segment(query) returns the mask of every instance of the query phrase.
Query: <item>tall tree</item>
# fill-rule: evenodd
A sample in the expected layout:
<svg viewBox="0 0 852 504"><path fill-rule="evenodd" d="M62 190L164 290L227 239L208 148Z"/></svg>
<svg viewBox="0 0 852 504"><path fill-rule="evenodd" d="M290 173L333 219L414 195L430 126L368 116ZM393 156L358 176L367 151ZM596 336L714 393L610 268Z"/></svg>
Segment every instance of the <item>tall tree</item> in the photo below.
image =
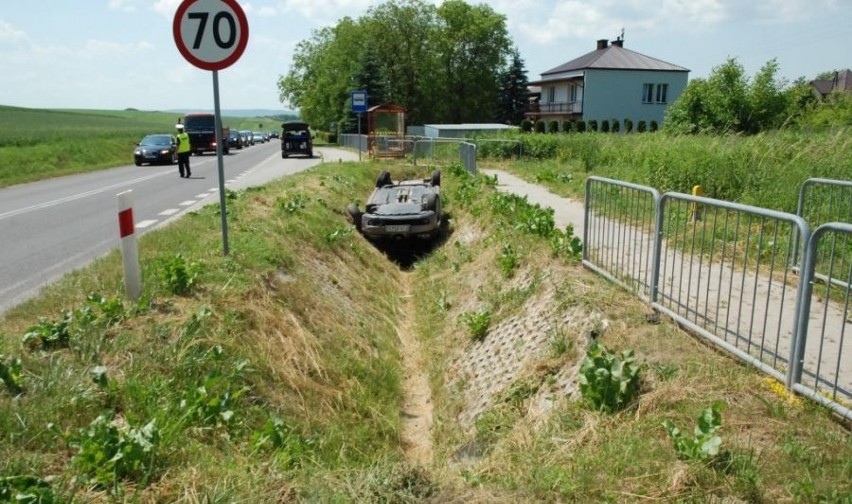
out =
<svg viewBox="0 0 852 504"><path fill-rule="evenodd" d="M385 101L398 103L408 110L408 123L419 124L430 122L463 122L493 120L499 88L499 77L511 47L504 16L497 14L487 5L470 6L462 0L447 0L439 8L422 0L390 0L368 10L367 14L356 21L344 17L336 26L315 32L310 40L304 41L297 46L290 70L278 82L281 100L300 110L302 117L315 126L323 128L347 116L349 94L352 89L368 86L372 104L383 94Z"/></svg>
<svg viewBox="0 0 852 504"><path fill-rule="evenodd" d="M439 81L443 95L441 102L444 120L455 123L491 121L499 91L499 77L510 51L511 45L504 16L495 12L490 6L483 4L472 6L461 0L445 0L437 10L439 28L434 45L436 49L441 67L443 81Z"/></svg>
<svg viewBox="0 0 852 504"><path fill-rule="evenodd" d="M524 63L517 49L513 49L510 63L501 73L499 77L499 92L495 120L500 123L516 125L520 125L524 118L524 113L528 103L528 78Z"/></svg>

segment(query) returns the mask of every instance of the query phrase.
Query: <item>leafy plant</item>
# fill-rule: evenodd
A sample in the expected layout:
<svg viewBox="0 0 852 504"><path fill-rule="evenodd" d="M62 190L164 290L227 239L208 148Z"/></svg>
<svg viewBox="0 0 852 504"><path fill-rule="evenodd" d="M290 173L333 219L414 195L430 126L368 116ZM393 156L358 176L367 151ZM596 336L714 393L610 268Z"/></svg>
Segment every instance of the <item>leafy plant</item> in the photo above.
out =
<svg viewBox="0 0 852 504"><path fill-rule="evenodd" d="M197 261L188 261L180 252L173 257L166 261L161 272L161 278L165 286L172 294L179 295L186 295L193 289L195 285L203 267L202 263Z"/></svg>
<svg viewBox="0 0 852 504"><path fill-rule="evenodd" d="M0 380L11 394L16 395L20 394L24 391L22 373L22 364L20 358L14 357L9 357L8 363L1 353L0 356Z"/></svg>
<svg viewBox="0 0 852 504"><path fill-rule="evenodd" d="M58 501L53 492L50 483L44 479L36 476L26 475L10 476L0 477L0 502L12 502L26 504L51 504Z"/></svg>
<svg viewBox="0 0 852 504"><path fill-rule="evenodd" d="M510 243L503 243L501 254L498 259L501 271L504 277L510 278L514 275L514 271L517 267L519 263L519 258Z"/></svg>
<svg viewBox="0 0 852 504"><path fill-rule="evenodd" d="M82 475L79 479L82 483L93 484L104 487L113 485L120 480L144 480L153 470L156 448L159 442L159 432L153 420L140 428L131 427L124 419L117 419L109 412L99 416L84 430L79 435L76 441L78 452L73 461L75 467L81 471Z"/></svg>
<svg viewBox="0 0 852 504"><path fill-rule="evenodd" d="M305 208L306 205L309 200L307 196L298 192L294 194L286 194L276 198L276 206L280 209L288 213L295 213Z"/></svg>
<svg viewBox="0 0 852 504"><path fill-rule="evenodd" d="M72 312L68 310L63 310L60 320L52 321L45 317L39 317L39 323L29 328L23 339L23 344L30 348L40 348L43 350L50 350L68 347L70 342L70 326L72 319Z"/></svg>
<svg viewBox="0 0 852 504"><path fill-rule="evenodd" d="M485 336L491 321L491 313L489 309L485 308L481 308L478 310L464 313L460 315L460 322L468 328L472 338L476 341L481 341Z"/></svg>
<svg viewBox="0 0 852 504"><path fill-rule="evenodd" d="M639 392L640 388L640 377L642 366L636 363L634 354L632 350L624 350L619 355L597 342L593 342L589 347L585 358L580 369L580 390L584 399L593 409L604 412L611 413L622 409L632 402Z"/></svg>
<svg viewBox="0 0 852 504"><path fill-rule="evenodd" d="M583 244L581 239L574 235L573 225L569 224L564 231L554 230L549 239L549 244L554 256L566 257L570 259L578 260L582 259L583 253Z"/></svg>
<svg viewBox="0 0 852 504"><path fill-rule="evenodd" d="M254 431L251 437L251 445L257 450L265 450L270 449L278 452L280 461L282 456L286 458L285 465L290 468L299 466L302 460L309 452L315 443L315 439L303 437L292 429L280 418L271 416L261 429Z"/></svg>
<svg viewBox="0 0 852 504"><path fill-rule="evenodd" d="M325 234L325 239L327 243L332 244L337 243L341 241L346 237L352 234L354 228L350 226L345 226L337 225L334 229L330 231Z"/></svg>
<svg viewBox="0 0 852 504"><path fill-rule="evenodd" d="M232 379L214 371L209 374L201 385L186 392L180 404L180 408L184 411L185 418L196 421L204 425L214 426L220 424L229 425L234 417L234 407L240 396L244 393L245 389L233 390L232 385Z"/></svg>
<svg viewBox="0 0 852 504"><path fill-rule="evenodd" d="M722 427L721 411L724 407L724 403L716 402L710 407L703 410L699 416L691 438L683 434L671 421L667 420L662 423L673 443L679 459L690 461L698 460L706 462L719 456L722 439L715 433Z"/></svg>

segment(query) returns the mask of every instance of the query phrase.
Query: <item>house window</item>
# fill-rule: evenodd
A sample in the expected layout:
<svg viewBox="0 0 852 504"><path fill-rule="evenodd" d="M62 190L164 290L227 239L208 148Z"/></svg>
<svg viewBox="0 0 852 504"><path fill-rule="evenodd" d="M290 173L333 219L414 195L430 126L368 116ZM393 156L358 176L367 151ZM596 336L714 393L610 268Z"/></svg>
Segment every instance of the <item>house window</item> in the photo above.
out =
<svg viewBox="0 0 852 504"><path fill-rule="evenodd" d="M578 86L574 85L570 85L572 86L569 86L569 102L576 102L577 100L577 96Z"/></svg>
<svg viewBox="0 0 852 504"><path fill-rule="evenodd" d="M548 102L552 102L551 103L555 102L555 86L553 87L549 87L548 90Z"/></svg>
<svg viewBox="0 0 852 504"><path fill-rule="evenodd" d="M658 103L667 103L667 90L668 84L657 84L656 101Z"/></svg>
<svg viewBox="0 0 852 504"><path fill-rule="evenodd" d="M661 84L645 83L643 87L642 103L650 104L653 103L658 103L662 104L667 103L667 96L668 84L664 83Z"/></svg>
<svg viewBox="0 0 852 504"><path fill-rule="evenodd" d="M654 85L650 83L644 83L643 86L642 103L652 103L653 99L653 93Z"/></svg>

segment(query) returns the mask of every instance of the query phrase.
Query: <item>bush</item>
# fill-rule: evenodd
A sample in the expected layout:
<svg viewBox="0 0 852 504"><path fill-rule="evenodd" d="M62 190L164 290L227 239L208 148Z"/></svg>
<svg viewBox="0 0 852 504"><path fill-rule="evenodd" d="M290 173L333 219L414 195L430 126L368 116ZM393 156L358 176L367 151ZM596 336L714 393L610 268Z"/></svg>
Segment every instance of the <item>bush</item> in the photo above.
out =
<svg viewBox="0 0 852 504"><path fill-rule="evenodd" d="M597 132L598 130L598 124L597 120L589 120L588 123L588 130L592 132Z"/></svg>
<svg viewBox="0 0 852 504"><path fill-rule="evenodd" d="M574 129L574 125L575 121L571 120L564 120L562 124L562 131L566 133L571 133Z"/></svg>
<svg viewBox="0 0 852 504"><path fill-rule="evenodd" d="M608 133L610 130L610 124L608 120L603 120L601 123L600 131L604 133Z"/></svg>
<svg viewBox="0 0 852 504"><path fill-rule="evenodd" d="M540 120L535 121L534 129L535 127L535 132L540 133L544 133L545 131L545 125L544 121Z"/></svg>
<svg viewBox="0 0 852 504"><path fill-rule="evenodd" d="M613 119L612 121L612 125L611 130L613 133L618 133L620 130L620 125L618 120L617 119Z"/></svg>
<svg viewBox="0 0 852 504"><path fill-rule="evenodd" d="M611 413L621 410L633 401L640 391L640 376L641 366L635 363L635 358L632 350L626 350L617 355L597 342L593 342L589 348L580 370L580 390L584 400L591 408L602 412Z"/></svg>
<svg viewBox="0 0 852 504"><path fill-rule="evenodd" d="M637 124L637 132L642 133L646 131L647 129L646 123L644 120L640 120Z"/></svg>
<svg viewBox="0 0 852 504"><path fill-rule="evenodd" d="M649 130L652 132L656 132L658 129L658 125L657 121L653 120L651 121L650 122L650 126Z"/></svg>
<svg viewBox="0 0 852 504"><path fill-rule="evenodd" d="M553 134L554 133L558 133L559 131L559 125L558 121L554 120L552 120L548 122L548 132Z"/></svg>
<svg viewBox="0 0 852 504"><path fill-rule="evenodd" d="M581 120L580 120L576 122L576 131L581 133L586 131L587 129L587 125L585 121Z"/></svg>
<svg viewBox="0 0 852 504"><path fill-rule="evenodd" d="M526 132L531 132L533 128L533 123L532 121L528 119L524 119L521 123L520 128L521 126L521 131Z"/></svg>
<svg viewBox="0 0 852 504"><path fill-rule="evenodd" d="M628 118L629 119L624 119L623 124L624 122L624 128L626 133L631 133L633 130L633 122L632 120Z"/></svg>

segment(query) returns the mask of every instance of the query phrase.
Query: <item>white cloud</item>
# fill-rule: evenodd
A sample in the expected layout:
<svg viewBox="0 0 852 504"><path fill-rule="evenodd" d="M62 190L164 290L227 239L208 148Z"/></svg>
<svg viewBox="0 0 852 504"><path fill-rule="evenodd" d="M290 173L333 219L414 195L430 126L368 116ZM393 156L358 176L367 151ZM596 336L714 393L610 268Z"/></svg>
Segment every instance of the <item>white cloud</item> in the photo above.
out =
<svg viewBox="0 0 852 504"><path fill-rule="evenodd" d="M113 10L130 13L134 13L138 11L137 4L137 0L108 0L108 9Z"/></svg>
<svg viewBox="0 0 852 504"><path fill-rule="evenodd" d="M153 11L163 15L169 19L173 19L177 10L177 9L181 2L181 0L156 0L153 5L152 8Z"/></svg>
<svg viewBox="0 0 852 504"><path fill-rule="evenodd" d="M27 37L25 32L16 28L12 25L4 20L0 20L0 43L10 44L27 42Z"/></svg>

